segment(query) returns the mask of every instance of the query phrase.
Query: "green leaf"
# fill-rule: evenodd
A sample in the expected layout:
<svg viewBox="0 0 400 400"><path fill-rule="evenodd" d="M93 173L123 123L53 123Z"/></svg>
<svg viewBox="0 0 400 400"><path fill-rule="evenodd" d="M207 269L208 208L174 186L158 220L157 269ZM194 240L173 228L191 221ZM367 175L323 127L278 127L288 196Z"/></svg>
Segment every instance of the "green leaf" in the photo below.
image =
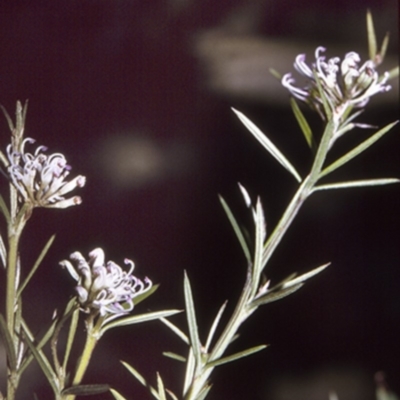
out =
<svg viewBox="0 0 400 400"><path fill-rule="evenodd" d="M375 59L377 52L377 43L373 20L371 13L369 9L367 12L366 19L367 28L368 42L369 56L370 60L375 61Z"/></svg>
<svg viewBox="0 0 400 400"><path fill-rule="evenodd" d="M159 287L160 285L158 284L154 284L150 289L134 298L133 301L135 306L137 305L144 300L154 293Z"/></svg>
<svg viewBox="0 0 400 400"><path fill-rule="evenodd" d="M207 363L207 367L213 368L214 367L234 361L245 357L256 353L266 348L268 346L266 345L259 345L243 351L234 354L230 356L224 357Z"/></svg>
<svg viewBox="0 0 400 400"><path fill-rule="evenodd" d="M162 354L166 357L182 362L186 362L186 358L182 356L172 352L163 352Z"/></svg>
<svg viewBox="0 0 400 400"><path fill-rule="evenodd" d="M305 281L318 274L328 267L331 263L327 263L310 271L306 273L284 282L281 286L283 288L281 289L286 289L304 282Z"/></svg>
<svg viewBox="0 0 400 400"><path fill-rule="evenodd" d="M396 178L382 178L380 179L362 180L342 182L322 185L317 186L313 188L313 192L315 191L335 189L351 188L358 187L377 186L390 184L399 183L400 180Z"/></svg>
<svg viewBox="0 0 400 400"><path fill-rule="evenodd" d="M247 261L249 264L251 261L251 256L250 251L244 236L235 218L228 205L225 201L222 196L219 196L219 199L230 222L238 240L241 246Z"/></svg>
<svg viewBox="0 0 400 400"><path fill-rule="evenodd" d="M57 382L58 382L58 378L53 370L51 365L44 353L41 349L37 349L35 345L28 336L27 334L24 334L24 340L27 345L38 363L53 390L54 394L58 394L59 390Z"/></svg>
<svg viewBox="0 0 400 400"><path fill-rule="evenodd" d="M2 314L0 314L0 333L3 340L3 341L8 359L9 367L11 371L15 371L16 369L16 356L14 347L13 340L8 330L6 322Z"/></svg>
<svg viewBox="0 0 400 400"><path fill-rule="evenodd" d="M207 384L203 386L203 387L199 393L196 397L196 400L204 400L207 396L212 386L212 385Z"/></svg>
<svg viewBox="0 0 400 400"><path fill-rule="evenodd" d="M318 91L322 101L324 110L328 121L332 120L332 114L333 106L330 99L326 95L325 91L324 91L319 77L315 70L313 71L314 79L317 84Z"/></svg>
<svg viewBox="0 0 400 400"><path fill-rule="evenodd" d="M162 379L159 373L157 371L157 386L158 390L159 400L167 400L164 386Z"/></svg>
<svg viewBox="0 0 400 400"><path fill-rule="evenodd" d="M185 306L188 326L189 332L190 341L194 356L199 367L201 364L201 345L199 337L197 323L193 298L189 279L185 270L184 277L184 288Z"/></svg>
<svg viewBox="0 0 400 400"><path fill-rule="evenodd" d="M196 364L194 355L192 347L189 347L189 350L186 365L185 377L183 391L183 396L185 396L194 380L194 376Z"/></svg>
<svg viewBox="0 0 400 400"><path fill-rule="evenodd" d="M226 307L227 303L227 301L225 301L220 308L214 320L209 332L206 342L205 347L205 351L207 352L214 336L219 323L223 313Z"/></svg>
<svg viewBox="0 0 400 400"><path fill-rule="evenodd" d="M397 66L395 67L389 71L387 72L389 72L389 76L388 80L394 79L395 78L399 76L399 70L400 72L399 66Z"/></svg>
<svg viewBox="0 0 400 400"><path fill-rule="evenodd" d="M70 325L69 327L67 340L63 361L63 370L66 371L68 363L75 337L78 325L80 311L78 307L76 307L76 309L72 311L72 315ZM72 309L72 308L76 303L76 299L74 298L72 299L71 299L68 305L66 311L66 315L69 311L68 309Z"/></svg>
<svg viewBox="0 0 400 400"><path fill-rule="evenodd" d="M242 113L232 108L232 109L241 121L245 126L253 135L264 147L280 164L294 176L296 180L300 183L302 179L296 170L283 154L280 151L255 124Z"/></svg>
<svg viewBox="0 0 400 400"><path fill-rule="evenodd" d="M158 395L158 394L155 388L148 384L144 377L133 367L129 364L127 362L121 361L121 362L128 371L145 387L147 387L153 396L157 399L159 398Z"/></svg>
<svg viewBox="0 0 400 400"><path fill-rule="evenodd" d="M331 164L327 167L323 169L319 175L318 179L319 179L329 174L335 170L342 166L357 156L371 146L377 141L385 134L394 126L399 122L397 121L389 124L382 128L377 132L350 151Z"/></svg>
<svg viewBox="0 0 400 400"><path fill-rule="evenodd" d="M160 321L164 323L167 326L179 337L187 344L189 345L189 339L187 335L175 325L165 318L160 318Z"/></svg>
<svg viewBox="0 0 400 400"><path fill-rule="evenodd" d="M109 391L111 387L107 384L85 384L83 385L78 385L67 388L62 391L62 395L69 395L86 396L104 393Z"/></svg>
<svg viewBox="0 0 400 400"><path fill-rule="evenodd" d="M2 263L4 268L6 268L7 262L7 252L6 248L4 244L4 242L1 235L0 236L0 259Z"/></svg>
<svg viewBox="0 0 400 400"><path fill-rule="evenodd" d="M11 132L15 130L14 125L12 119L8 113L4 106L0 105L0 107L7 121L9 128Z"/></svg>
<svg viewBox="0 0 400 400"><path fill-rule="evenodd" d="M112 395L113 395L116 400L128 400L124 397L123 397L120 393L115 390L111 388L110 391Z"/></svg>
<svg viewBox="0 0 400 400"><path fill-rule="evenodd" d="M290 98L290 102L292 109L292 110L304 136L309 147L314 151L316 150L316 143L313 136L312 131L305 117L297 103L294 98Z"/></svg>
<svg viewBox="0 0 400 400"><path fill-rule="evenodd" d="M269 68L269 72L277 79L280 81L282 80L282 74L278 72L278 71L273 68Z"/></svg>
<svg viewBox="0 0 400 400"><path fill-rule="evenodd" d="M384 38L379 52L380 60L379 64L381 64L383 61L386 55L387 50L389 42L389 33L386 33L385 37Z"/></svg>
<svg viewBox="0 0 400 400"><path fill-rule="evenodd" d="M276 290L272 289L265 294L255 298L252 302L251 301L250 307L255 308L281 299L290 295L300 289L303 285L301 282L300 284L292 286L292 287L285 289L280 289Z"/></svg>
<svg viewBox="0 0 400 400"><path fill-rule="evenodd" d="M37 350L39 350L43 348L51 338L53 335L56 326L57 320L53 320L51 324L45 333L36 346ZM25 358L22 363L19 369L20 373L21 374L32 361L35 357L31 354ZM26 323L24 319L22 317L21 322L21 324L25 332L25 333L30 339L32 342L34 339L34 337L32 333Z"/></svg>
<svg viewBox="0 0 400 400"><path fill-rule="evenodd" d="M163 310L165 311L148 312L150 313L136 315L123 318L113 321L107 324L102 328L100 332L100 336L110 329L117 327L131 325L139 323L147 322L153 320L159 319L163 317L168 317L176 314L182 312L181 310Z"/></svg>
<svg viewBox="0 0 400 400"><path fill-rule="evenodd" d="M0 194L0 209L4 216L6 220L7 225L11 224L10 223L10 213L6 204L2 196Z"/></svg>
<svg viewBox="0 0 400 400"><path fill-rule="evenodd" d="M24 289L27 285L39 266L44 258L55 239L56 235L52 235L41 252L30 271L23 283L19 288L17 294L17 298L20 297Z"/></svg>

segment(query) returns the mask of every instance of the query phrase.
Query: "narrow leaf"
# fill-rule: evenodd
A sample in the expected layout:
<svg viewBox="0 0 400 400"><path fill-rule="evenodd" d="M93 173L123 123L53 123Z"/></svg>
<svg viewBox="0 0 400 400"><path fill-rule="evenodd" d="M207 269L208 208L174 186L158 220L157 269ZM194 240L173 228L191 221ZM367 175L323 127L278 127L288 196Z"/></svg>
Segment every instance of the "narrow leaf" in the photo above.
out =
<svg viewBox="0 0 400 400"><path fill-rule="evenodd" d="M220 201L229 220L236 235L237 239L238 239L243 251L247 261L249 263L251 262L251 258L250 251L244 236L235 218L228 205L225 201L222 196L219 196Z"/></svg>
<svg viewBox="0 0 400 400"><path fill-rule="evenodd" d="M7 121L9 128L11 132L15 130L14 125L12 119L8 113L4 106L0 105L0 107Z"/></svg>
<svg viewBox="0 0 400 400"><path fill-rule="evenodd" d="M185 270L184 279L184 286L185 306L190 340L191 346L193 349L194 356L198 365L201 365L201 345L199 337L197 323L193 298L190 283L186 272Z"/></svg>
<svg viewBox="0 0 400 400"><path fill-rule="evenodd" d="M110 391L113 396L114 396L115 400L128 400L120 394L120 393L115 390L111 388Z"/></svg>
<svg viewBox="0 0 400 400"><path fill-rule="evenodd" d="M387 32L384 38L379 52L380 60L379 64L381 64L383 61L386 55L387 50L389 42L389 36L390 36L388 32Z"/></svg>
<svg viewBox="0 0 400 400"><path fill-rule="evenodd" d="M324 110L328 121L332 120L332 111L333 107L330 99L326 95L325 91L324 91L319 77L315 70L313 72L314 78L317 84L317 86L320 96L322 100Z"/></svg>
<svg viewBox="0 0 400 400"><path fill-rule="evenodd" d="M377 186L398 183L399 184L400 180L395 178L382 178L380 179L362 180L342 182L336 183L327 184L314 187L313 191L325 190L336 189L351 188L358 187Z"/></svg>
<svg viewBox="0 0 400 400"><path fill-rule="evenodd" d="M24 340L27 345L38 363L47 379L55 394L59 393L57 382L58 380L56 375L52 368L50 363L42 350L38 350L35 345L27 335L24 335Z"/></svg>
<svg viewBox="0 0 400 400"><path fill-rule="evenodd" d="M316 150L316 144L310 127L305 117L297 103L293 97L290 100L291 107L297 121L301 129L304 136L309 147L314 151Z"/></svg>
<svg viewBox="0 0 400 400"><path fill-rule="evenodd" d="M4 242L1 235L0 236L0 258L4 268L6 268L7 252L6 248L4 244Z"/></svg>
<svg viewBox="0 0 400 400"><path fill-rule="evenodd" d="M277 79L278 79L280 82L282 78L282 74L278 72L278 71L273 68L269 68L269 72Z"/></svg>
<svg viewBox="0 0 400 400"><path fill-rule="evenodd" d="M78 385L67 388L62 391L62 395L73 395L86 396L104 393L109 391L111 387L107 384L86 384L84 385Z"/></svg>
<svg viewBox="0 0 400 400"><path fill-rule="evenodd" d="M207 384L203 386L203 387L199 393L196 397L196 400L204 400L207 396L212 386L208 384Z"/></svg>
<svg viewBox="0 0 400 400"><path fill-rule="evenodd" d="M9 367L11 371L15 371L16 369L16 357L15 350L12 338L8 330L6 321L5 320L2 314L0 314L0 332L5 348L8 359Z"/></svg>
<svg viewBox="0 0 400 400"><path fill-rule="evenodd" d="M377 43L373 20L370 10L368 10L367 13L366 18L367 30L368 40L368 44L369 56L370 60L374 61L377 53Z"/></svg>
<svg viewBox="0 0 400 400"><path fill-rule="evenodd" d="M287 159L280 151L255 124L242 113L232 108L232 109L241 121L246 127L253 135L264 147L280 164L292 174L299 183L301 182L301 178L297 171Z"/></svg>
<svg viewBox="0 0 400 400"><path fill-rule="evenodd" d="M162 379L159 373L157 371L157 384L159 400L167 400L164 386Z"/></svg>
<svg viewBox="0 0 400 400"><path fill-rule="evenodd" d="M72 312L71 322L70 323L67 340L63 361L63 370L66 371L68 362L69 361L69 357L71 353L73 343L74 343L75 336L77 329L79 318L80 311L78 307ZM75 299L72 299L74 302L75 303Z"/></svg>
<svg viewBox="0 0 400 400"><path fill-rule="evenodd" d="M0 209L4 216L6 220L7 225L11 224L10 223L10 213L6 204L2 196L0 194Z"/></svg>
<svg viewBox="0 0 400 400"><path fill-rule="evenodd" d="M322 171L319 175L319 179L329 174L335 170L342 166L357 156L371 146L377 141L385 134L394 126L399 122L397 121L389 124L382 128L377 132L340 158L322 170Z"/></svg>
<svg viewBox="0 0 400 400"><path fill-rule="evenodd" d="M51 324L45 333L36 346L37 350L39 350L43 348L51 338L55 330L57 320L53 320ZM21 375L25 368L33 361L34 357L31 353L29 356L25 358L19 369ZM26 335L33 341L34 337L32 333L26 323L24 319L21 320L21 325L22 325Z"/></svg>
<svg viewBox="0 0 400 400"><path fill-rule="evenodd" d="M162 354L166 357L182 362L186 362L186 358L182 356L172 352L163 352Z"/></svg>
<svg viewBox="0 0 400 400"><path fill-rule="evenodd" d="M24 289L27 285L39 266L44 258L55 239L55 235L52 235L41 252L30 271L26 278L22 284L19 288L17 294L17 298L20 297Z"/></svg>
<svg viewBox="0 0 400 400"><path fill-rule="evenodd" d="M399 66L397 66L388 71L389 72L389 76L388 80L390 80L395 78L399 76L399 72L400 70Z"/></svg>
<svg viewBox="0 0 400 400"><path fill-rule="evenodd" d="M160 321L164 323L167 326L179 337L187 344L189 345L189 339L187 335L175 325L165 318L160 318Z"/></svg>
<svg viewBox="0 0 400 400"><path fill-rule="evenodd" d="M303 285L302 283L301 283L286 289L272 290L266 293L266 294L256 298L257 299L253 300L250 306L256 308L262 305L264 305L281 299L290 295L300 289Z"/></svg>
<svg viewBox="0 0 400 400"><path fill-rule="evenodd" d="M153 320L159 319L163 317L168 317L178 313L183 312L180 310L166 310L162 311L151 312L144 314L136 315L123 318L116 320L105 325L101 330L101 336L108 330L112 328L146 322Z"/></svg>
<svg viewBox="0 0 400 400"><path fill-rule="evenodd" d="M266 348L268 346L266 345L259 345L243 351L233 354L233 355L218 359L207 363L207 367L213 368L214 367L234 361L240 359L258 352Z"/></svg>
<svg viewBox="0 0 400 400"><path fill-rule="evenodd" d="M225 301L220 308L214 320L209 332L206 342L205 347L205 351L207 352L214 336L219 323L223 313L226 307L227 303L227 301Z"/></svg>
<svg viewBox="0 0 400 400"><path fill-rule="evenodd" d="M147 382L144 378L136 369L126 362L122 361L121 362L128 371L145 387L147 387L153 396L154 397L157 399L159 398L156 389L147 383Z"/></svg>
<svg viewBox="0 0 400 400"><path fill-rule="evenodd" d="M192 347L189 347L189 351L187 359L186 367L184 384L183 389L183 397L185 397L190 387L194 380L195 364L195 358L194 356Z"/></svg>
<svg viewBox="0 0 400 400"><path fill-rule="evenodd" d="M325 269L331 264L327 263L308 272L288 281L284 282L282 286L282 289L286 289L296 285L300 283L302 283L307 280L321 272Z"/></svg>
<svg viewBox="0 0 400 400"><path fill-rule="evenodd" d="M134 298L134 303L135 307L137 305L144 300L154 293L159 287L160 285L158 284L154 284L150 289Z"/></svg>

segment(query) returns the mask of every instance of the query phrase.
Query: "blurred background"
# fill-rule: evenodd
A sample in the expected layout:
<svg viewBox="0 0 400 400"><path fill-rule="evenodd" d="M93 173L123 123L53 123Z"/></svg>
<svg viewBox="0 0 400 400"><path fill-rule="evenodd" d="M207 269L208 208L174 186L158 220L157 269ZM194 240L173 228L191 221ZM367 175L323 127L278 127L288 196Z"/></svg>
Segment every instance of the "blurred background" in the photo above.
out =
<svg viewBox="0 0 400 400"><path fill-rule="evenodd" d="M350 50L367 55L365 16L368 6L372 11L379 42L387 31L391 32L387 69L398 63L398 2L394 0L347 1L275 0L195 0L39 1L3 2L0 9L0 102L13 116L16 101L29 99L26 135L48 146L50 152L63 152L72 168L71 175L87 175L87 186L80 191L84 204L63 211L36 209L22 240L22 266L30 267L51 234L57 233L56 241L26 293L25 308L30 325L37 330L50 319L55 308L62 308L73 292L74 281L57 264L76 249L86 254L95 247L103 247L108 258L122 265L125 256L135 261L137 277L148 276L161 287L152 297L137 307L136 312L183 307L183 270L187 271L192 284L203 340L222 302L229 299L227 316L239 295L246 274L245 260L217 197L221 193L241 220L251 226L236 183L241 181L254 199L261 195L270 232L296 189L295 180L257 144L231 111L233 105L260 126L303 175L307 172L312 158L288 105L289 95L267 71L272 67L283 73L292 71L295 56L302 52L312 61L315 47L325 45L328 56L342 56ZM330 261L332 266L294 295L260 309L241 329L241 337L232 345L231 352L262 343L271 344L266 351L216 370L210 399L327 400L330 389L336 391L340 400L374 399L374 373L384 371L391 387L400 394L399 186L319 193L308 200L268 266L267 275L274 282L294 271L302 272ZM134 366L154 385L159 370L167 387L180 394L184 366L161 355L162 351L186 352L180 340L159 322L109 331L99 343L84 383L109 383L130 399L150 399L150 395L118 364L121 358ZM331 178L335 180L399 176L399 127ZM399 118L397 79L391 92L373 98L361 120L381 126ZM25 377L19 399L31 399L34 390L40 399L52 398L39 369L35 367ZM356 131L338 144L335 154L340 155L370 132ZM6 120L0 118L2 151L10 139ZM323 127L317 116L304 110L317 135ZM173 320L186 330L184 315ZM1 180L1 194L5 194L6 182ZM110 393L95 398L112 399Z"/></svg>

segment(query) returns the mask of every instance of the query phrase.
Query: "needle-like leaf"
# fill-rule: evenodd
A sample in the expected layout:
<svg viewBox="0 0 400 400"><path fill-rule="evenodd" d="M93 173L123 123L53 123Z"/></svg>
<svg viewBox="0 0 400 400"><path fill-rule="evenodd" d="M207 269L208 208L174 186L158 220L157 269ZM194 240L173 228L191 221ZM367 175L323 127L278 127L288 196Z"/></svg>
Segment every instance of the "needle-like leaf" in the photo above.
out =
<svg viewBox="0 0 400 400"><path fill-rule="evenodd" d="M293 175L298 182L301 182L301 177L293 166L281 152L268 138L255 124L242 113L233 108L232 109L241 121L245 126L253 135L264 147L281 165Z"/></svg>

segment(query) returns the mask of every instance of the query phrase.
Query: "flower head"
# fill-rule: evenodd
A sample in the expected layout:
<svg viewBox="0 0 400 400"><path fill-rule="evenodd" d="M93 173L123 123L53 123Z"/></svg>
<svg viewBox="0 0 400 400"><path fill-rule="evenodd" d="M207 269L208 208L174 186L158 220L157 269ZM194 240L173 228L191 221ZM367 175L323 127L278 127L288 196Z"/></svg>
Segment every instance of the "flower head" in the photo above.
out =
<svg viewBox="0 0 400 400"><path fill-rule="evenodd" d="M12 183L18 191L21 199L25 202L29 203L34 207L59 208L64 208L81 203L81 199L78 195L67 199L64 196L78 187L83 187L85 183L85 176L78 176L70 181L66 181L66 178L69 174L70 167L67 163L64 155L57 153L48 156L43 153L48 149L44 146L39 146L33 154L25 152L25 144L34 142L32 138L27 138L22 141L20 151L16 151L10 143L7 148L8 162L9 160L8 173Z"/></svg>
<svg viewBox="0 0 400 400"><path fill-rule="evenodd" d="M122 268L112 261L105 262L105 257L104 252L101 248L97 248L89 253L89 259L87 262L80 252L75 252L70 255L72 262L65 260L59 264L67 268L71 275L79 283L76 287L77 295L81 308L84 312L105 317L107 321L128 313L133 309L134 305L133 299L139 295L149 290L152 286L152 282L147 277L142 281L133 275L134 264L130 259L125 259L125 264L129 265L129 270L125 272ZM74 263L75 267L71 264Z"/></svg>
<svg viewBox="0 0 400 400"><path fill-rule="evenodd" d="M315 52L315 62L308 66L305 61L305 55L301 54L296 57L294 67L299 74L306 78L308 82L305 87L301 88L294 86L295 81L292 77L290 73L284 75L282 79L282 85L288 89L294 97L309 104L312 108L316 109L323 117L322 108L323 101L318 86L317 79L319 80L322 89L332 109L337 110L340 106L347 105L357 107L364 107L372 96L378 93L390 90L390 85L386 85L389 75L387 72L380 78L376 70L374 62L370 60L359 66L361 60L360 56L354 52L347 53L342 61L337 57L331 58L327 60L325 56L321 54L326 50L324 47L318 47Z"/></svg>

